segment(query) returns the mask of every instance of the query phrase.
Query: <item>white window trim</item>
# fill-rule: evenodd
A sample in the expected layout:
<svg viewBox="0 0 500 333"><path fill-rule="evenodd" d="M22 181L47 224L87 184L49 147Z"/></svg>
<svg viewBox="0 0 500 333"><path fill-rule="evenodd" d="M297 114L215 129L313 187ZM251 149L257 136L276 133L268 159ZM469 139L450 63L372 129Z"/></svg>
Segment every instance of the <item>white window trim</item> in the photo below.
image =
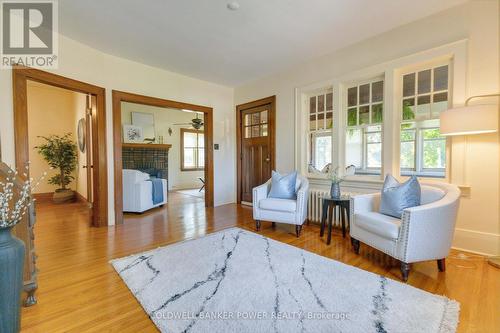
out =
<svg viewBox="0 0 500 333"><path fill-rule="evenodd" d="M308 173L305 154L306 142L302 133L305 133L303 108L308 106L304 97L304 93L313 89L329 86L333 86L334 95L333 102L334 115L332 164L339 167L341 173L345 168L345 124L347 124L344 113L339 111L344 109L343 94L347 87L346 82L353 82L376 77L382 75L384 79L384 106L383 117L384 121L382 136L383 143L382 150L382 168L381 175L377 176L358 175L346 177L345 186L361 188L376 188L381 186L385 174L390 173L404 181L407 177L400 175L400 134L401 114L398 110L402 99L402 85L402 73L423 65L440 61L447 61L451 63L449 69L452 75L449 87L451 98L449 107L463 105L467 95L466 87L467 77L467 40L466 39L430 49L380 64L352 72L346 75L340 75L334 79L295 89L296 106L295 131L295 167L303 174L312 179L312 184L319 185L328 185L329 181L324 177L319 177ZM447 138L446 173L444 178L421 177L425 181L436 182L452 182L458 184L466 184L462 163L453 161L464 154L465 145L456 145L452 150L450 146L451 139ZM457 137L452 140L460 143L466 139Z"/></svg>
<svg viewBox="0 0 500 333"><path fill-rule="evenodd" d="M296 89L295 94L296 101L295 116L295 133L301 133L301 135L295 135L295 168L303 175L311 179L326 179L327 175L310 173L308 167L310 158L309 153L310 136L311 132L309 126L309 98L322 93L331 92L333 86L332 81L325 81ZM333 90L333 124L332 129L321 130L324 133L332 132L332 149L332 165L337 165L336 152L334 148L336 139L335 132L335 126L337 121L336 116L338 112L335 107L336 103L335 98L335 90ZM307 137L304 141L304 134ZM321 131L313 131L317 133Z"/></svg>
<svg viewBox="0 0 500 333"><path fill-rule="evenodd" d="M353 126L348 126L347 122L348 120L348 109L353 107L348 107L348 88L357 87L357 102L356 107L358 110L357 118L359 123L359 108L362 106L369 106L371 111L373 105L382 104L383 110L385 109L385 83L384 86L384 94L382 102L371 102L372 90L372 83L381 81L384 82L384 77L380 75L377 76L369 79L365 79L361 81L351 82L344 84L344 88L342 92L342 97L344 108L339 112L342 112L344 117L344 141L345 139L346 131L351 128L354 129L361 129L362 133L362 168L356 170L357 174L354 176L373 176L378 177L381 173L383 169L383 158L380 164L382 164L381 168L371 168L367 167L367 152L366 131L368 127L375 126L381 126L382 155L383 157L383 146L384 116L382 117L383 121L379 124L371 124L372 113L370 113L370 124L365 124ZM359 102L360 94L359 87L366 84L370 84L370 99L369 103L361 104ZM344 145L344 154L346 153ZM348 166L345 164L344 168Z"/></svg>
<svg viewBox="0 0 500 333"><path fill-rule="evenodd" d="M420 96L431 96L437 93L444 92L448 93L448 107L451 106L453 98L453 87L452 83L453 73L452 58L444 60L436 61L430 61L422 65L412 66L401 72L401 82L404 75L415 73L416 74L423 70L431 69L431 88L430 93L418 94L417 89L417 83L415 86L415 94L410 97L401 97L399 104L399 115L401 120L400 125L404 123L414 123L418 126L415 127L415 170L413 171L400 169L399 172L400 176L408 177L414 175L421 177L442 178L446 178L449 167L449 158L450 140L446 139L446 166L444 170L439 169L434 171L430 170L425 170L422 166L422 161L419 155L423 153L423 142L422 131L426 129L435 128L435 126L426 126L425 122L434 120L436 119L430 119L422 121L403 121L402 116L402 103L405 98L414 98L416 102ZM442 66L448 66L448 89L444 90L434 91L434 69ZM418 75L414 78L418 83ZM401 83L400 89L402 92L403 87ZM417 104L415 104L415 109L417 108Z"/></svg>

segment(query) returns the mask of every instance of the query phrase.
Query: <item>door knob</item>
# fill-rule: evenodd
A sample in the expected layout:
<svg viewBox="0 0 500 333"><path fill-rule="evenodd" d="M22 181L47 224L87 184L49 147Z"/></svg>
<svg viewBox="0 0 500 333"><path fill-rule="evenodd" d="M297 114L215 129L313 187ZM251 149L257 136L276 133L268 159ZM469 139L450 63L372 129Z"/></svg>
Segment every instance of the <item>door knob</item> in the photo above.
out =
<svg viewBox="0 0 500 333"><path fill-rule="evenodd" d="M266 162L270 162L270 158L268 156L265 160Z"/></svg>

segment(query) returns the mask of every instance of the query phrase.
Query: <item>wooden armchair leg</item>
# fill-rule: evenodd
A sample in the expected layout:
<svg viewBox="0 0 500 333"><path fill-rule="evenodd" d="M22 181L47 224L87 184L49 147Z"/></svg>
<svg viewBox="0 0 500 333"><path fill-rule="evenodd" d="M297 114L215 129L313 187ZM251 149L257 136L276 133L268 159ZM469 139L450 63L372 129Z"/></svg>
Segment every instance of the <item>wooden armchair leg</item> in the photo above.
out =
<svg viewBox="0 0 500 333"><path fill-rule="evenodd" d="M258 220L256 220L256 230L259 231L260 231L261 226L261 222Z"/></svg>
<svg viewBox="0 0 500 333"><path fill-rule="evenodd" d="M401 264L400 268L402 276L402 280L405 282L407 282L409 273L410 271L410 265L409 263L401 262Z"/></svg>
<svg viewBox="0 0 500 333"><path fill-rule="evenodd" d="M302 229L302 225L297 225L295 226L296 232L296 237L299 237Z"/></svg>
<svg viewBox="0 0 500 333"><path fill-rule="evenodd" d="M440 272L444 272L446 268L445 262L445 258L441 259L438 259L437 262L438 269Z"/></svg>

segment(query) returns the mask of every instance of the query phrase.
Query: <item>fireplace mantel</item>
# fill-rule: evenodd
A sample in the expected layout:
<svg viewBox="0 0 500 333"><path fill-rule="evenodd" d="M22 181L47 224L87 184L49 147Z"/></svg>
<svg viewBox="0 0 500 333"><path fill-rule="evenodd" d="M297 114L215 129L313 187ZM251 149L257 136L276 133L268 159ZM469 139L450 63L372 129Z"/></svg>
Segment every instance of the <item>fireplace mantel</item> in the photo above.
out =
<svg viewBox="0 0 500 333"><path fill-rule="evenodd" d="M137 143L123 143L122 146L122 148L136 148L145 149L164 150L168 150L170 149L172 145L170 144L157 144Z"/></svg>

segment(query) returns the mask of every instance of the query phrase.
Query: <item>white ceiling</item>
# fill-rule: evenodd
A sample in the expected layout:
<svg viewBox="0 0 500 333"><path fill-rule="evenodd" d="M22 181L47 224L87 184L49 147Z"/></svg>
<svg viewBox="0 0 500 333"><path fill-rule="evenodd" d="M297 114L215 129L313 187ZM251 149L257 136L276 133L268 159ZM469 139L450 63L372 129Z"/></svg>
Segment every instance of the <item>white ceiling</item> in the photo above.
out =
<svg viewBox="0 0 500 333"><path fill-rule="evenodd" d="M59 0L60 33L107 53L194 77L230 86L236 86L331 52L383 32L466 1L463 0L239 0L240 9L232 12L226 8L228 0Z"/></svg>

